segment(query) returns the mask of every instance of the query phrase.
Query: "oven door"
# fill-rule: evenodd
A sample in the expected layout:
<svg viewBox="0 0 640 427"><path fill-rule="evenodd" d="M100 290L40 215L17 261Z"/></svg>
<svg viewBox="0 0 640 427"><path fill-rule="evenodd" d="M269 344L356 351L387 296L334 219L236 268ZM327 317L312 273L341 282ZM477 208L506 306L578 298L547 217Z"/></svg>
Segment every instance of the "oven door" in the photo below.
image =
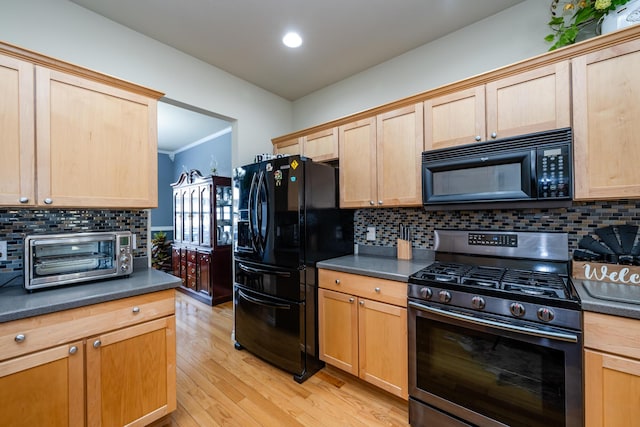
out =
<svg viewBox="0 0 640 427"><path fill-rule="evenodd" d="M443 426L463 425L494 426L583 426L581 333L555 328L515 319L501 319L462 309L453 309L438 304L410 301L408 310L409 324L409 371L410 421L412 425L421 425L427 417L443 418L449 421L428 425Z"/></svg>

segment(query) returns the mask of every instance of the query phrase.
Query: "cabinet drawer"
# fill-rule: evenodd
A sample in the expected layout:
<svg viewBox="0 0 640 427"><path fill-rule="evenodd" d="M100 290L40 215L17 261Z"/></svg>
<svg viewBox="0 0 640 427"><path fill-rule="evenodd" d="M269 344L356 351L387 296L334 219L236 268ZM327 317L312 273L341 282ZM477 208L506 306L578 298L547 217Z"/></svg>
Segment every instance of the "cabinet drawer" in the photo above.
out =
<svg viewBox="0 0 640 427"><path fill-rule="evenodd" d="M584 346L593 349L625 356L637 359L640 359L640 336L638 333L640 326L640 320L621 317L590 312L584 312Z"/></svg>
<svg viewBox="0 0 640 427"><path fill-rule="evenodd" d="M193 262L188 262L187 265L187 276L189 279L194 278L196 277L197 271L197 263Z"/></svg>
<svg viewBox="0 0 640 427"><path fill-rule="evenodd" d="M335 271L331 270L319 269L319 286L322 288L355 295L360 297L388 303L403 307L407 307L407 284L402 282L359 275Z"/></svg>
<svg viewBox="0 0 640 427"><path fill-rule="evenodd" d="M6 359L62 344L127 326L170 315L175 313L175 291L171 289L162 291L58 312L4 323L0 323L0 361ZM19 335L25 336L21 343L15 340Z"/></svg>

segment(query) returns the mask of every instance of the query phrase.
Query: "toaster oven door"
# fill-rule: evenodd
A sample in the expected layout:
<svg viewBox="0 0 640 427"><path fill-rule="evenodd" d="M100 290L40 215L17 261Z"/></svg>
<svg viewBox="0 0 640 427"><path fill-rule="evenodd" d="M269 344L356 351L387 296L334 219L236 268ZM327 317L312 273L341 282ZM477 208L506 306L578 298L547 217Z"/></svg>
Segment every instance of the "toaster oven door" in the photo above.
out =
<svg viewBox="0 0 640 427"><path fill-rule="evenodd" d="M28 236L25 240L25 288L29 290L47 287L55 286L118 275L119 236L112 233L82 233L75 235Z"/></svg>

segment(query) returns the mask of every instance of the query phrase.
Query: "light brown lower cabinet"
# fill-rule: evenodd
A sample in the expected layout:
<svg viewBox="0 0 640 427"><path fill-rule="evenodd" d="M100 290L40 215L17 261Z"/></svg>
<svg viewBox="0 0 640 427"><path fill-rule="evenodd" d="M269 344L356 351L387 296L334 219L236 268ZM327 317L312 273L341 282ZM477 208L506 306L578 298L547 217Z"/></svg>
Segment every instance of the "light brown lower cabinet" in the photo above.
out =
<svg viewBox="0 0 640 427"><path fill-rule="evenodd" d="M176 409L175 290L167 290L158 292L0 324L0 425L13 427L42 426L144 426Z"/></svg>
<svg viewBox="0 0 640 427"><path fill-rule="evenodd" d="M319 269L319 340L320 358L328 364L349 372L374 385L404 399L408 399L407 315L406 302L406 283Z"/></svg>
<svg viewBox="0 0 640 427"><path fill-rule="evenodd" d="M640 426L640 343L638 332L640 328L640 320L595 313L584 312L585 365L585 427L603 427L608 426L623 427Z"/></svg>

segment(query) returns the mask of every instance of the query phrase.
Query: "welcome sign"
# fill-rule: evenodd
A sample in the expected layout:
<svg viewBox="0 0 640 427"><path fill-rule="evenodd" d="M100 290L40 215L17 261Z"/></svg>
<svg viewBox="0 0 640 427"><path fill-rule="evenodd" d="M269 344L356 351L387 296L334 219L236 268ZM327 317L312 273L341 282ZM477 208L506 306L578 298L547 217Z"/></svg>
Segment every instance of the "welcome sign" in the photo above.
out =
<svg viewBox="0 0 640 427"><path fill-rule="evenodd" d="M595 281L607 282L634 285L640 285L640 267L615 264L607 264L591 262L579 262L573 261L572 278L577 279L583 279Z"/></svg>

